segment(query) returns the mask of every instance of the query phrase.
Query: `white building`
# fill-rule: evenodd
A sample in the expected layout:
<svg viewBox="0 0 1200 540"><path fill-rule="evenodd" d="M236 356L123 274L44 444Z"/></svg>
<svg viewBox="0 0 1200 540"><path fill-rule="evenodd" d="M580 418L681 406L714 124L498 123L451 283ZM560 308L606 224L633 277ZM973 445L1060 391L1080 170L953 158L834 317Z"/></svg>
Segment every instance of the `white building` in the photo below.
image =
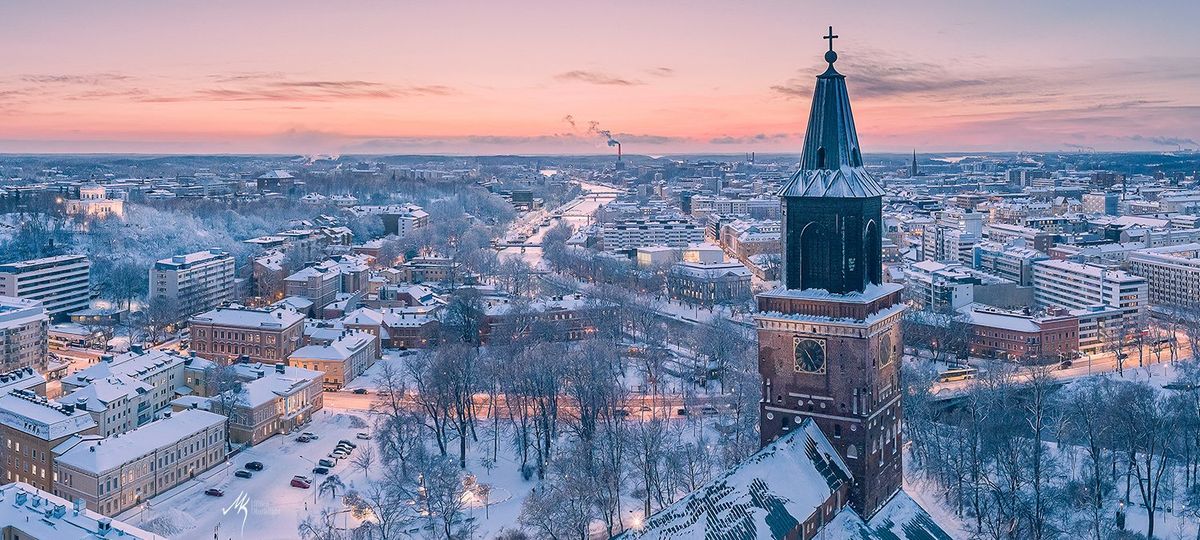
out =
<svg viewBox="0 0 1200 540"><path fill-rule="evenodd" d="M29 367L42 371L46 368L48 349L48 318L40 301L0 296L0 370L8 371L20 368Z"/></svg>
<svg viewBox="0 0 1200 540"><path fill-rule="evenodd" d="M87 308L89 304L90 294L90 262L85 255L64 255L0 265L0 295L41 301L46 312L52 318L58 318L71 312Z"/></svg>
<svg viewBox="0 0 1200 540"><path fill-rule="evenodd" d="M605 250L626 250L649 246L662 246L680 248L704 241L704 228L691 220L680 218L633 218L604 223L601 229L601 237Z"/></svg>
<svg viewBox="0 0 1200 540"><path fill-rule="evenodd" d="M1145 278L1122 271L1091 265L1059 260L1044 260L1034 263L1034 276L1033 281L1036 302L1040 306L1057 306L1073 309L1081 309L1102 305L1120 309L1128 316L1137 317L1143 313L1148 300L1148 286Z"/></svg>
<svg viewBox="0 0 1200 540"><path fill-rule="evenodd" d="M79 197L65 201L65 210L67 214L76 216L101 217L123 217L124 202L121 198L109 197L106 187L95 184L89 184L79 187Z"/></svg>
<svg viewBox="0 0 1200 540"><path fill-rule="evenodd" d="M178 318L182 319L197 313L218 307L233 300L235 263L232 255L225 251L214 249L176 256L157 261L150 271L150 300L163 299L172 302Z"/></svg>

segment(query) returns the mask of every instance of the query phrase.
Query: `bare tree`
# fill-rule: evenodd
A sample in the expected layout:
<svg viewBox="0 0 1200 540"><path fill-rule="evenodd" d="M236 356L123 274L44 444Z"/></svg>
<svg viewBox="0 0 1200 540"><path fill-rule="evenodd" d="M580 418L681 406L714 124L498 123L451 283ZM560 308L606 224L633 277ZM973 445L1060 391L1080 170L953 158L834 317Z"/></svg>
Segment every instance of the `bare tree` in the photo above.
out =
<svg viewBox="0 0 1200 540"><path fill-rule="evenodd" d="M1148 518L1146 538L1154 539L1154 520L1171 456L1174 451L1177 423L1177 417L1170 412L1167 399L1146 383L1124 383L1119 385L1115 398L1122 406L1115 408L1114 426L1116 439L1120 441L1130 470L1136 481L1141 499L1145 504Z"/></svg>
<svg viewBox="0 0 1200 540"><path fill-rule="evenodd" d="M205 394L210 397L217 412L225 416L225 435L227 446L227 450L231 450L233 441L231 434L232 425L236 422L247 426L254 424L246 415L249 414L248 405L248 394L242 381L238 376L235 367L231 366L215 366L207 369L204 377L205 385Z"/></svg>
<svg viewBox="0 0 1200 540"><path fill-rule="evenodd" d="M322 508L316 517L310 515L300 522L297 528L297 533L299 537L305 540L341 540L345 537L342 530L337 525L337 513L329 508Z"/></svg>

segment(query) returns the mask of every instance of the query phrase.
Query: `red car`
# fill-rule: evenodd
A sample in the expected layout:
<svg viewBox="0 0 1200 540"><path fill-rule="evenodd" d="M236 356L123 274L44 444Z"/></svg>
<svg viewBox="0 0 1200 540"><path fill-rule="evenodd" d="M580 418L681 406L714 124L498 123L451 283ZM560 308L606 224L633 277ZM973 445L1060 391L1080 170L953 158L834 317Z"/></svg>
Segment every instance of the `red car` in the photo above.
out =
<svg viewBox="0 0 1200 540"><path fill-rule="evenodd" d="M305 478L297 476L292 478L290 484L293 487L307 489L311 487L311 482Z"/></svg>
<svg viewBox="0 0 1200 540"><path fill-rule="evenodd" d="M224 493L223 490L216 488L208 488L204 493L209 496L221 497Z"/></svg>

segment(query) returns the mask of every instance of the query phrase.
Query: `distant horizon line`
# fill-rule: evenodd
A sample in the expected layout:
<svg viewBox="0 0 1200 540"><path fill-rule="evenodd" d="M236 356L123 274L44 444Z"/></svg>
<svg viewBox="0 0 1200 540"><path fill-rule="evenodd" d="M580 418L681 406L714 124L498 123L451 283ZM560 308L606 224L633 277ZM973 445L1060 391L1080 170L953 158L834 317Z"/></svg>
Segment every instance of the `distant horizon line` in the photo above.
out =
<svg viewBox="0 0 1200 540"><path fill-rule="evenodd" d="M277 153L181 152L0 152L0 157L83 156L125 156L148 157L188 156L205 157L297 157L318 156L338 159L346 157L573 157L612 157L617 162L615 154L603 153L506 153L484 154L460 153ZM1113 154L1200 154L1200 149L1187 149L1172 150L1106 150L1084 151L1046 150L954 150L916 151L917 155L935 155L958 154L968 157L975 155L1034 154L1106 155ZM798 157L802 152L757 151L740 152L668 152L652 154L623 154L624 161L630 158L657 159L674 156L745 156L752 153L758 156L776 157L794 155ZM894 155L911 157L912 151L894 151L890 152L865 152L864 156Z"/></svg>

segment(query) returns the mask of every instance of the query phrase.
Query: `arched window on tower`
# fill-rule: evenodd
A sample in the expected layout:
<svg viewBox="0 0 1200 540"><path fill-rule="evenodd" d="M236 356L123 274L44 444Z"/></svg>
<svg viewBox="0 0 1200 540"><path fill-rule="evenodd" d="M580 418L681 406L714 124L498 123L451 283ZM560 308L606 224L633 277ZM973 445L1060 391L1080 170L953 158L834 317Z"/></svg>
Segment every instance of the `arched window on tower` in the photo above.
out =
<svg viewBox="0 0 1200 540"><path fill-rule="evenodd" d="M869 283L878 284L882 284L882 277L881 254L882 246L879 226L874 219L870 219L864 228L862 243L863 241L863 250L864 266L863 270L864 284Z"/></svg>
<svg viewBox="0 0 1200 540"><path fill-rule="evenodd" d="M858 459L858 454L856 446L854 444L850 444L847 448L846 453L846 457L850 459Z"/></svg>
<svg viewBox="0 0 1200 540"><path fill-rule="evenodd" d="M826 152L824 147L819 147L817 151L817 158L818 162L817 169L825 169L825 160Z"/></svg>

